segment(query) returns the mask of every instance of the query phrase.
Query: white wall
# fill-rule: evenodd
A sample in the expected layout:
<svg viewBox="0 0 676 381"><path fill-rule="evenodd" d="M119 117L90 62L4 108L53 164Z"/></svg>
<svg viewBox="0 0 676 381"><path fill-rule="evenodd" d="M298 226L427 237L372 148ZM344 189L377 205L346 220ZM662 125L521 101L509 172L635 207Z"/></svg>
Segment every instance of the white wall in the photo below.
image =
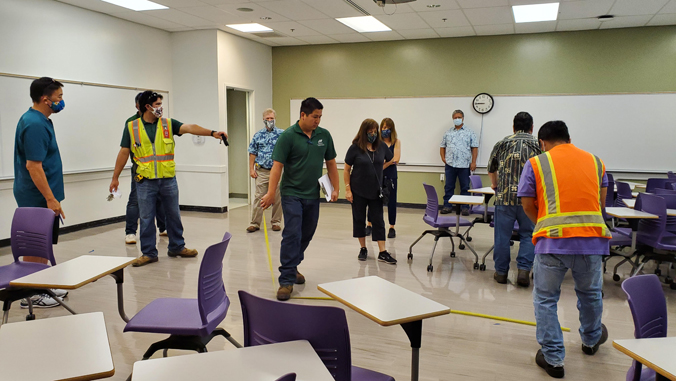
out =
<svg viewBox="0 0 676 381"><path fill-rule="evenodd" d="M70 80L126 86L171 90L171 48L170 33L158 30L54 1L42 0L0 0L0 72L33 76L48 76ZM121 178L121 189L125 196L122 200L106 201L112 170L94 173L65 175L65 187L66 199L63 203L67 225L71 225L124 215L130 180L127 174ZM0 239L9 238L12 214L16 205L12 192L13 180L0 180ZM105 118L107 100L101 99L101 117ZM26 99L26 110L31 104L27 88L25 94L16 94ZM82 142L86 144L120 144L118 140L111 142ZM56 116L54 120L57 133L61 127ZM114 165L115 157L109 157L110 167ZM17 122L2 124L15 128ZM72 85L66 85L64 99L68 100L67 87ZM124 121L120 121L120 138L122 131ZM149 57L153 58L153 65L149 65ZM134 112L130 101L130 115ZM68 106L63 112L68 113Z"/></svg>

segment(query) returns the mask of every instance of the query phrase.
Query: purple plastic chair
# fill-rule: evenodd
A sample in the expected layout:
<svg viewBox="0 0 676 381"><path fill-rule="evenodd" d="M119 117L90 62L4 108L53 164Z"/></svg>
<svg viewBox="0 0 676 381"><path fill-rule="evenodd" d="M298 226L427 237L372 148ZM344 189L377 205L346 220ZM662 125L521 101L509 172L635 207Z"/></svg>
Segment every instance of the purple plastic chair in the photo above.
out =
<svg viewBox="0 0 676 381"><path fill-rule="evenodd" d="M629 199L629 200L633 199L631 188L628 183L617 181L615 184L617 188L617 196L615 200L615 206L620 207L627 207L622 201L624 199Z"/></svg>
<svg viewBox="0 0 676 381"><path fill-rule="evenodd" d="M666 337L667 335L667 309L664 294L659 280L656 275L644 275L632 277L626 280L622 283L622 289L627 294L628 302L633 319L635 328L634 335L636 339ZM626 381L646 381L655 379L655 371L648 368L642 370L642 364L634 360L632 365L626 375Z"/></svg>
<svg viewBox="0 0 676 381"><path fill-rule="evenodd" d="M511 237L509 242L510 246L513 246L515 241L520 241L519 228L518 221L515 221L514 224ZM487 256L495 249L493 244L490 249L484 254L482 258L482 262L479 268L481 271L485 271L486 268L485 263ZM495 224L494 219L489 224L490 228L494 228Z"/></svg>
<svg viewBox="0 0 676 381"><path fill-rule="evenodd" d="M9 288L10 282L14 280L42 270L51 266L46 264L20 261L19 258L26 256L38 257L47 259L53 267L56 263L53 253L53 227L55 215L52 210L45 208L25 207L16 209L12 220L10 241L14 263L0 267L0 299L3 303L3 324L7 322L12 302L26 298L28 302L29 312L27 320L34 320L30 296L45 293L47 290Z"/></svg>
<svg viewBox="0 0 676 381"><path fill-rule="evenodd" d="M658 188L654 190L656 195L670 194L676 194L676 190L670 188L668 189L662 189Z"/></svg>
<svg viewBox="0 0 676 381"><path fill-rule="evenodd" d="M294 373L291 373L284 375L276 380L274 381L295 381L296 379L296 374Z"/></svg>
<svg viewBox="0 0 676 381"><path fill-rule="evenodd" d="M275 301L261 298L240 290L238 292L241 304L244 329L244 341L245 347L298 340L308 340L316 352L336 381L395 381L392 377L381 373L353 366L351 362L351 350L348 326L344 309L335 307L303 305Z"/></svg>
<svg viewBox="0 0 676 381"><path fill-rule="evenodd" d="M641 245L639 252L643 255L642 262L634 274L638 274L642 269L646 262L653 260L658 262L658 267L655 271L657 275L661 275L659 264L663 262L671 263L675 263L676 245L676 234L670 233L666 231L667 218L666 213L666 202L664 198L654 195L645 193L641 193L638 198L635 209L658 216L658 219L641 219L638 225L637 240ZM665 282L670 283L671 289L676 289L676 283L671 283L668 274Z"/></svg>
<svg viewBox="0 0 676 381"><path fill-rule="evenodd" d="M673 179L676 180L676 173L675 175L673 171L669 171L668 170L667 175L669 179Z"/></svg>
<svg viewBox="0 0 676 381"><path fill-rule="evenodd" d="M430 234L435 237L434 244L427 269L428 272L433 272L433 267L432 262L437 243L439 238L446 237L450 238L452 246L451 257L455 257L455 245L452 237L457 237L461 240L458 246L461 250L465 248L463 240L471 241L471 237L468 236L469 230L473 227L474 223L460 217L439 216L439 210L438 197L435 189L433 186L423 183L427 198L427 204L423 221L436 230L425 230L419 238L410 245L407 259L412 260L413 258L412 249L425 235ZM474 268L479 269L479 257L472 247L468 246L475 256L475 261ZM459 227L468 227L463 234L459 234ZM456 232L451 232L449 228L456 228Z"/></svg>
<svg viewBox="0 0 676 381"><path fill-rule="evenodd" d="M479 175L470 175L470 189L482 188L483 186L481 178ZM470 213L484 215L485 205L471 205L470 208ZM494 215L495 210L495 206L488 206L486 213L488 215ZM490 200L490 195L488 195L488 196Z"/></svg>
<svg viewBox="0 0 676 381"><path fill-rule="evenodd" d="M666 189L667 184L670 184L674 181L667 178L650 178L647 180L646 187L646 193L654 193L655 189L659 188Z"/></svg>
<svg viewBox="0 0 676 381"><path fill-rule="evenodd" d="M676 191L672 191L664 189L656 189L655 195L665 199L666 209L676 209ZM667 216L666 219L666 228L665 226L667 232L676 233L676 216Z"/></svg>
<svg viewBox="0 0 676 381"><path fill-rule="evenodd" d="M125 326L124 332L144 332L170 334L169 338L152 344L143 356L144 360L148 359L158 350L163 349L165 358L168 349L193 350L199 352L207 352L206 346L212 338L219 335L223 336L234 345L240 349L241 345L225 330L217 327L226 316L230 303L224 287L222 272L224 256L232 234L225 232L222 242L209 246L206 250L200 266L198 285L198 299L170 298L161 298L153 301L136 314Z"/></svg>

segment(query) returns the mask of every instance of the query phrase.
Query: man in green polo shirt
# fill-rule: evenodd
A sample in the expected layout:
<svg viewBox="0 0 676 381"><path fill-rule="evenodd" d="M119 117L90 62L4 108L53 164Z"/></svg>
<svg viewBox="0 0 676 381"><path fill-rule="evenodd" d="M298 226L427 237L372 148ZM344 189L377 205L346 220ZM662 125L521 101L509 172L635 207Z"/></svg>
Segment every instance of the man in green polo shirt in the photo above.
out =
<svg viewBox="0 0 676 381"><path fill-rule="evenodd" d="M273 164L268 191L261 200L261 208L267 208L274 201L276 189L283 171L284 175L281 182L281 199L284 218L284 227L280 251L280 267L279 288L277 294L277 300L288 300L293 290L293 284L305 284L305 277L296 269L304 258L304 253L310 242L316 229L319 216L319 204L320 190L318 179L323 175L323 165L325 160L329 177L334 189L331 195L331 201L337 201L339 190L339 179L336 162L336 154L331 134L319 126L322 114L323 106L316 98L308 98L301 102L299 121L280 135L273 151Z"/></svg>

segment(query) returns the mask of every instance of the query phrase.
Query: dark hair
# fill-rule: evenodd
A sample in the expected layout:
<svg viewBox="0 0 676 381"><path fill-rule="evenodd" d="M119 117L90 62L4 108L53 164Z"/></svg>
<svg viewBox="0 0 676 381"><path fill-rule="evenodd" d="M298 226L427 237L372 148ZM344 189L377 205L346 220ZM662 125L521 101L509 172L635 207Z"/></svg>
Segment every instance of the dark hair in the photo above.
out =
<svg viewBox="0 0 676 381"><path fill-rule="evenodd" d="M308 115L312 114L316 109L323 110L323 106L316 98L310 97L302 101L300 109L300 113L304 113Z"/></svg>
<svg viewBox="0 0 676 381"><path fill-rule="evenodd" d="M513 123L513 127L515 132L523 131L524 132L531 132L533 125L533 119L531 115L527 112L518 112L514 118Z"/></svg>
<svg viewBox="0 0 676 381"><path fill-rule="evenodd" d="M159 99L163 99L162 95L152 91L153 90L147 90L142 93L141 94L139 100L139 110L141 113L145 113L146 109L146 105L151 105Z"/></svg>
<svg viewBox="0 0 676 381"><path fill-rule="evenodd" d="M390 118L384 118L381 122L380 126L381 138L382 140L382 127L387 126L391 132L391 136L390 139L393 145L397 140L397 134L393 120Z"/></svg>
<svg viewBox="0 0 676 381"><path fill-rule="evenodd" d="M571 139L565 122L561 121L549 121L540 128L538 132L538 139L548 142L567 142Z"/></svg>
<svg viewBox="0 0 676 381"><path fill-rule="evenodd" d="M143 92L139 92L135 97L135 104L138 104L142 95L143 95Z"/></svg>
<svg viewBox="0 0 676 381"><path fill-rule="evenodd" d="M357 145L362 151L366 152L369 143L367 139L368 131L374 129L378 132L378 124L375 120L368 118L363 121L361 125L357 134L353 140L352 143ZM371 145L372 150L376 151L381 141L380 139L380 135L376 133L376 139Z"/></svg>
<svg viewBox="0 0 676 381"><path fill-rule="evenodd" d="M32 81L30 88L30 96L34 103L40 102L42 96L46 96L50 97L55 91L63 86L63 84L49 77L43 77Z"/></svg>

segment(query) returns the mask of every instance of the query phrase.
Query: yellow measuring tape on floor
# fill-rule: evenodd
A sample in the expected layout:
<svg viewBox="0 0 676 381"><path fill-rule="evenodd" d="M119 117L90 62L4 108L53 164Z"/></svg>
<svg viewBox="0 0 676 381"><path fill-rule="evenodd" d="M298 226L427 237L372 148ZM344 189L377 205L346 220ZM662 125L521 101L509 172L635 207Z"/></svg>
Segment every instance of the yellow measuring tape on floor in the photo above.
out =
<svg viewBox="0 0 676 381"><path fill-rule="evenodd" d="M535 326L535 322L526 321L520 320L497 316L476 313L464 311L451 310L451 313L483 318L494 320L503 321L526 325ZM262 219L266 245L268 262L272 281L273 291L276 287L276 284L274 275L274 271L272 263L270 246L266 221L264 214ZM302 297L299 296L290 298L294 299L321 300L336 300L329 297ZM570 328L561 327L562 331L569 332Z"/></svg>

